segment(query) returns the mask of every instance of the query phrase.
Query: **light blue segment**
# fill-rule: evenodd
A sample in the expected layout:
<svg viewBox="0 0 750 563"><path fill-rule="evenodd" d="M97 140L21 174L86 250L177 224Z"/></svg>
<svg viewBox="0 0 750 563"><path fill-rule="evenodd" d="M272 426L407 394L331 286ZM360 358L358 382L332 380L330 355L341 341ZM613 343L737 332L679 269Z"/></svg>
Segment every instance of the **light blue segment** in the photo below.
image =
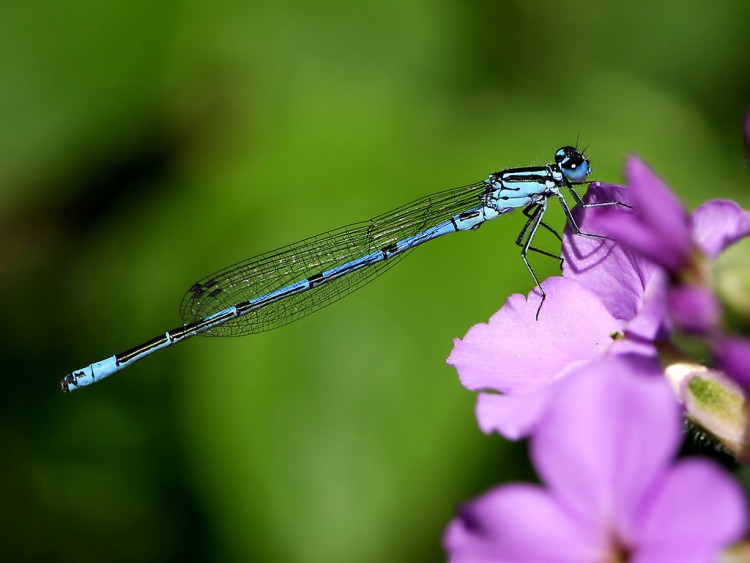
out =
<svg viewBox="0 0 750 563"><path fill-rule="evenodd" d="M73 372L75 379L75 383L67 385L69 392L78 387L90 385L122 369L122 367L117 365L116 357L113 356L106 359L88 366L79 371Z"/></svg>

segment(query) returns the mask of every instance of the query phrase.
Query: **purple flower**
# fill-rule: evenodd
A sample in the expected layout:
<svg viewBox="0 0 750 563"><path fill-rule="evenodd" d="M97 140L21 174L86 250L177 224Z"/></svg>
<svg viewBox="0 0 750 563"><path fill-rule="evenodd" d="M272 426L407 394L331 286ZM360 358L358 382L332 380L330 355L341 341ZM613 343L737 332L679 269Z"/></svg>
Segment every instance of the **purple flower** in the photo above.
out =
<svg viewBox="0 0 750 563"><path fill-rule="evenodd" d="M629 212L607 208L600 209L590 217L589 223L593 232L604 234L613 238L623 247L649 260L664 270L669 282L666 292L666 304L675 325L683 331L708 337L710 345L716 346L717 359L724 369L746 389L750 390L750 371L746 367L750 359L750 353L742 355L743 361L728 361L721 358L736 358L738 348L720 334L722 311L712 285L712 262L729 246L750 234L750 214L731 200L711 200L701 205L690 215L660 179L637 157L629 157L626 166L626 175L630 188L633 210Z"/></svg>
<svg viewBox="0 0 750 563"><path fill-rule="evenodd" d="M564 259L563 276L579 282L595 294L615 318L626 321L626 332L630 337L644 341L666 339L671 331L671 325L666 306L667 279L662 270L655 266L653 262L633 251L622 247L614 241L576 236L568 226L563 241L562 252ZM613 185L597 183L591 185L584 199L586 203L596 203L616 201L633 205L631 189ZM613 208L604 207L589 209L578 207L572 213L583 232L598 233L593 222L597 214Z"/></svg>
<svg viewBox="0 0 750 563"><path fill-rule="evenodd" d="M522 438L532 432L545 413L549 401L556 394L549 387L589 361L614 352L641 352L654 357L655 352L650 345L631 341L622 336L626 323L613 317L598 297L577 281L556 276L545 282L547 299L537 322L535 317L540 298L539 292L532 292L528 300L523 295L512 295L487 324L478 324L471 328L463 340L454 339L454 348L447 361L458 370L462 384L470 390L493 390L504 394L479 393L477 415L480 426L484 432L498 431L510 439Z"/></svg>
<svg viewBox="0 0 750 563"><path fill-rule="evenodd" d="M692 248L688 213L680 202L663 182L640 160L640 159L631 156L626 163L626 183L630 189L630 201L633 211L626 211L601 208L594 213L590 223L593 232L611 237L622 245L670 271L675 271L689 259Z"/></svg>
<svg viewBox="0 0 750 563"><path fill-rule="evenodd" d="M512 484L499 487L465 505L447 529L444 543L454 563L484 563L494 561L531 562L668 561L693 562L714 560L721 550L742 536L747 519L740 487L712 462L696 459L673 462L682 435L679 409L659 367L645 360L619 356L588 363L559 388L559 398L551 405L544 425L538 429L531 442L531 456L544 485Z"/></svg>
<svg viewBox="0 0 750 563"><path fill-rule="evenodd" d="M712 260L716 258L728 247L750 234L750 214L733 201L716 199L708 201L697 208L690 217L691 237L696 247L707 257Z"/></svg>
<svg viewBox="0 0 750 563"><path fill-rule="evenodd" d="M716 330L720 317L720 309L710 285L710 261L716 258L724 249L750 233L750 214L734 202L727 200L712 200L703 204L691 215L663 182L648 166L634 155L626 161L626 180L630 188L632 211L624 212L620 209L602 208L593 213L589 222L592 232L609 236L625 248L649 260L664 270L670 276L671 286L668 301L673 320L685 331L708 334Z"/></svg>
<svg viewBox="0 0 750 563"><path fill-rule="evenodd" d="M679 285L672 288L668 293L667 304L675 324L687 332L699 334L718 326L721 315L720 306L713 294L701 286L691 285Z"/></svg>
<svg viewBox="0 0 750 563"><path fill-rule="evenodd" d="M473 326L463 339L454 339L454 348L447 361L457 369L463 386L476 391L489 390L504 394L480 393L477 403L477 417L483 432L498 431L508 438L517 439L530 434L540 422L556 392L551 386L590 361L609 354L636 353L651 357L656 355L654 341L668 334L664 294L665 280L659 269L648 261L616 246L614 242L583 238L566 231L563 246L565 277L549 278L544 284L547 297L537 322L535 317L541 295L535 290L528 297L513 294L488 323ZM587 202L622 200L627 199L627 190L614 186L597 185L590 189ZM584 230L588 229L587 217L576 210L577 221Z"/></svg>

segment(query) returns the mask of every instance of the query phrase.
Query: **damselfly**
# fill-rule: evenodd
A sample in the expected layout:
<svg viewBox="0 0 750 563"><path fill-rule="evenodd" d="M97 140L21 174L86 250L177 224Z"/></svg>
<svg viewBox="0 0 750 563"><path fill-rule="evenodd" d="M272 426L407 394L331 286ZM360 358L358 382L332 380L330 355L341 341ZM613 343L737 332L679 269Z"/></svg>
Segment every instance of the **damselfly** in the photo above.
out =
<svg viewBox="0 0 750 563"><path fill-rule="evenodd" d="M69 392L100 380L155 352L197 335L222 336L238 336L270 330L292 322L318 310L361 287L391 267L415 247L446 234L477 229L485 222L520 208L528 219L515 242L521 249L521 256L542 296L537 313L537 319L546 294L527 258L529 250L557 257L531 245L540 226L560 236L543 221L549 199L557 198L574 233L581 236L603 238L596 235L581 232L561 191L565 187L578 205L585 207L620 204L616 202L585 204L573 186L584 184L591 171L589 160L576 147L564 146L555 153L554 163L542 166L509 169L491 174L485 181L427 196L367 221L339 228L246 260L212 274L192 285L182 300L180 312L185 324L158 336L136 347L68 374L61 383L63 391Z"/></svg>

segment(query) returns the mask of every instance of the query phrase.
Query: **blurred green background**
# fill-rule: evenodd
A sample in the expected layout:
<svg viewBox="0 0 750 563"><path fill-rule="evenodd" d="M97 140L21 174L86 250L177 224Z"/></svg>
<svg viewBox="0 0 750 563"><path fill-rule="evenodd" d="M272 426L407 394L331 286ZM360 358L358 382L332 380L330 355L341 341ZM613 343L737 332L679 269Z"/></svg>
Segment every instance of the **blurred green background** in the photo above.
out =
<svg viewBox="0 0 750 563"><path fill-rule="evenodd" d="M480 434L473 418L474 399L444 362L455 338L499 309L507 295L533 288L513 241L522 223L519 215L423 247L392 272L337 305L278 331L240 339L198 339L154 356L103 383L67 397L59 392L58 381L71 370L119 352L180 324L176 306L192 282L228 264L346 223L368 218L425 194L482 179L502 167L546 163L561 144L589 145L596 179L620 182L624 155L635 149L693 206L709 197L732 197L750 206L741 121L750 100L750 2L735 0L688 9L684 2L425 1L207 2L188 0L111 2L87 0L23 2L0 3L0 277L3 299L0 413L0 559L11 561L114 561L413 562L442 560L441 533L459 503L503 480L530 478L523 445ZM555 274L555 264L537 259L539 274Z"/></svg>

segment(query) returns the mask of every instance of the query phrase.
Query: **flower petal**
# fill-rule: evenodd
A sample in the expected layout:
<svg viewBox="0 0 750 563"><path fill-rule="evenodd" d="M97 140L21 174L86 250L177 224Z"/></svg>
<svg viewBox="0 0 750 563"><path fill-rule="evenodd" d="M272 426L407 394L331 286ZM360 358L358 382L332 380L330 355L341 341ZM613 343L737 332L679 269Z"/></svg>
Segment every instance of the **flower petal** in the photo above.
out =
<svg viewBox="0 0 750 563"><path fill-rule="evenodd" d="M597 295L614 317L628 322L626 330L646 340L653 340L667 328L669 321L665 300L666 290L666 278L653 263L611 241L577 236L567 227L563 240L564 276L578 281ZM603 184L592 184L584 199L588 204L614 201L629 203L631 190L619 186ZM573 212L582 231L597 233L591 226L591 218L606 208L594 208L584 209L578 206Z"/></svg>
<svg viewBox="0 0 750 563"><path fill-rule="evenodd" d="M454 348L446 362L458 369L462 384L470 390L490 389L506 393L527 393L540 388L569 371L582 362L604 354L612 343L612 336L621 330L623 324L611 316L596 296L575 281L557 277L548 279L545 283L547 298L537 320L536 316L541 296L537 291L531 293L528 300L520 294L511 295L498 313L491 317L488 324L478 324L471 328L463 339L454 339Z"/></svg>
<svg viewBox="0 0 750 563"><path fill-rule="evenodd" d="M746 390L750 391L750 340L740 337L731 336L733 337L725 337L719 340L715 353L717 366Z"/></svg>
<svg viewBox="0 0 750 563"><path fill-rule="evenodd" d="M750 234L750 213L742 208L734 201L717 199L708 201L697 208L691 216L691 225L692 237L696 245L709 258L716 258L724 249Z"/></svg>
<svg viewBox="0 0 750 563"><path fill-rule="evenodd" d="M704 287L695 285L683 285L671 288L668 295L669 309L675 322L682 330L696 334L709 334L717 327L720 317L720 306L713 294Z"/></svg>
<svg viewBox="0 0 750 563"><path fill-rule="evenodd" d="M588 528L573 518L542 489L536 486L516 484L497 488L462 506L459 517L452 521L446 532L444 543L454 563L502 561L537 563L541 561L555 563L603 560L596 557L597 552L606 553L606 538L601 530Z"/></svg>
<svg viewBox="0 0 750 563"><path fill-rule="evenodd" d="M634 317L643 294L643 284L639 266L644 262L631 253L625 251L613 241L577 236L568 226L565 231L562 248L564 277L575 279L597 294L615 318L629 320ZM615 186L592 184L585 197L586 203L597 203L605 201L623 201L628 190ZM574 214L580 229L585 232L590 232L590 216L601 210L576 207ZM652 271L653 266L647 266Z"/></svg>
<svg viewBox="0 0 750 563"><path fill-rule="evenodd" d="M645 163L635 156L630 156L626 163L626 176L631 192L633 210L628 212L611 207L602 208L591 216L591 225L594 232L609 236L626 248L636 252L671 271L677 270L689 257L692 244L690 236L687 212L680 202L658 176L655 175Z"/></svg>
<svg viewBox="0 0 750 563"><path fill-rule="evenodd" d="M640 357L611 356L605 359L589 363L560 387L559 396L550 406L532 441L531 454L539 474L554 494L558 495L573 512L600 522L611 523L621 541L632 539L633 520L649 486L668 464L678 448L681 436L681 420L678 406L658 364Z"/></svg>
<svg viewBox="0 0 750 563"><path fill-rule="evenodd" d="M659 341L667 339L673 330L673 324L668 305L668 277L664 271L656 267L646 282L644 293L637 316L628 322L626 326L626 334L637 337L633 340Z"/></svg>
<svg viewBox="0 0 750 563"><path fill-rule="evenodd" d="M530 393L502 395L487 393L480 393L477 399L476 414L479 425L482 431L486 433L497 432L510 440L517 440L529 436L536 428L546 412L550 401L554 399L556 385L552 384Z"/></svg>
<svg viewBox="0 0 750 563"><path fill-rule="evenodd" d="M688 216L686 210L681 202L664 182L638 156L632 155L626 161L625 173L627 184L633 188L634 199L633 203L638 216L662 238L662 242L683 258L687 257L691 246L690 242Z"/></svg>
<svg viewBox="0 0 750 563"><path fill-rule="evenodd" d="M670 561L699 562L716 560L721 549L740 539L743 535L747 519L742 488L718 465L702 459L689 459L680 462L666 472L648 499L637 522L638 552L639 558L652 561Z"/></svg>

